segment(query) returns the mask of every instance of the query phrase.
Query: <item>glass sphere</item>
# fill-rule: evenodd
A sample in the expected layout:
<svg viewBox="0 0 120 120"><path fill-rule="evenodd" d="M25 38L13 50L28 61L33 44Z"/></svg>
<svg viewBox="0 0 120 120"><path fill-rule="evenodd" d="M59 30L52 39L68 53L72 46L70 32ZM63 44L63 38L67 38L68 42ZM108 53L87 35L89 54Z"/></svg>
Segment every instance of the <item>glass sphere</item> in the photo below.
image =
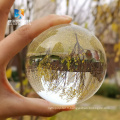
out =
<svg viewBox="0 0 120 120"><path fill-rule="evenodd" d="M91 33L87 30L77 25L63 24L64 25L59 25L52 27L41 34L32 41L28 48L27 56L26 61L26 70L28 79L30 83L33 88L37 93L39 95L43 98L55 104L64 105L71 105L82 102L86 100L96 93L95 92L99 89L99 88L103 82L105 76L106 70L106 57L105 52L102 45L98 39Z"/></svg>

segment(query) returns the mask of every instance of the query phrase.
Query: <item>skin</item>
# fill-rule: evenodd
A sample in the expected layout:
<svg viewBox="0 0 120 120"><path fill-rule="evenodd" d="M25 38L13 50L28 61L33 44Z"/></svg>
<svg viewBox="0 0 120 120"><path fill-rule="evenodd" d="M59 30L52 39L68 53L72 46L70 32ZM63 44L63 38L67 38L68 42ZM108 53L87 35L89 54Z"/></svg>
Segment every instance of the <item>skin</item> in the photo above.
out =
<svg viewBox="0 0 120 120"><path fill-rule="evenodd" d="M59 112L63 111L67 111L75 108L75 106L74 105L70 106L58 107L60 109L58 109L57 110L57 106L47 101L41 99L33 98L28 98L23 96L19 94L12 88L7 79L6 74L6 67L8 63L11 59L13 57L20 51L38 35L44 31L45 30L53 26L60 24L66 24L71 22L72 18L68 17L70 16L65 16L51 15L41 18L32 22L31 21L31 25L25 25L18 29L8 36L9 37L4 38L6 25L8 17L8 14L12 5L14 2L14 0L0 0L0 120L3 120L9 117L27 115L47 116L51 116L56 114ZM56 109L48 109L51 107L55 107Z"/></svg>

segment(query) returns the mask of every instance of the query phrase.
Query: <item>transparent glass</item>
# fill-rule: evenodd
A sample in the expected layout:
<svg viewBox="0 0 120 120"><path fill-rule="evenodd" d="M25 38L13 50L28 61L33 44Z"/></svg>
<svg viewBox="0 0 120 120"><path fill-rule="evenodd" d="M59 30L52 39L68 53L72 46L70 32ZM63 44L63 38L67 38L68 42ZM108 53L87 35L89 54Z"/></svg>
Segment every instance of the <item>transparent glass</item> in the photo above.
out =
<svg viewBox="0 0 120 120"><path fill-rule="evenodd" d="M91 33L87 30L81 27L76 25L64 24L65 25L60 25L52 27L41 34L32 41L28 48L27 56L26 61L26 70L28 79L31 85L37 93L39 95L43 98L55 104L64 105L71 105L82 102L86 100L96 93L95 92L99 89L99 88L103 82L105 76L106 70L106 59L105 52L102 45L96 37Z"/></svg>

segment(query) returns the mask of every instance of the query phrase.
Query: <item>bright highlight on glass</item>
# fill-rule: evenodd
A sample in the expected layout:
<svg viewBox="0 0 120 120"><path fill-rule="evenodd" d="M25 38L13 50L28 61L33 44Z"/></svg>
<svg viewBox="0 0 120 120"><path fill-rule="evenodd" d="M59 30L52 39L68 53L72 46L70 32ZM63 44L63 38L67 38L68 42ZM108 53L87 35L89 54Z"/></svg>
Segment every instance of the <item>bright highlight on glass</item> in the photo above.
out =
<svg viewBox="0 0 120 120"><path fill-rule="evenodd" d="M26 69L28 78L31 85L37 93L39 95L43 98L53 103L61 105L71 105L79 103L84 101L91 97L98 90L102 83L104 79L106 71L106 59L105 52L101 44L97 38L91 33L87 30L79 26L67 24L68 25L60 25L53 27L52 27L41 34L36 38L33 41L29 46L27 56L26 65Z"/></svg>

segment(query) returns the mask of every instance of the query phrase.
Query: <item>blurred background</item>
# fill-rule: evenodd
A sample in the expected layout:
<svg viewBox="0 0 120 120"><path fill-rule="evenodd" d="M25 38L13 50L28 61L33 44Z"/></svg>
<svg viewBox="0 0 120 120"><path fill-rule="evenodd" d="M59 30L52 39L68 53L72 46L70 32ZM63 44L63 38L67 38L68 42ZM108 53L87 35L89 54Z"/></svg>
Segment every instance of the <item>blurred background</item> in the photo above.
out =
<svg viewBox="0 0 120 120"><path fill-rule="evenodd" d="M14 16L14 9L24 9L24 15L22 18L23 22L26 21L32 21L39 18L50 14L69 15L73 18L72 23L83 27L87 29L96 35L103 45L106 52L107 60L107 72L104 83L99 90L93 97L81 104L77 105L77 109L73 111L66 112L62 112L52 117L47 118L35 116L24 116L13 118L9 118L6 120L102 120L119 120L120 118L120 62L120 0L20 0L16 0L10 11L8 20L8 24L6 30L6 36L7 36L22 25L14 24L14 20L17 20ZM26 46L25 48L12 59L8 65L6 73L9 80L11 84L14 88L17 91L21 94L28 97L39 97L34 91L31 87L27 79L25 72L25 59L27 48Z"/></svg>

